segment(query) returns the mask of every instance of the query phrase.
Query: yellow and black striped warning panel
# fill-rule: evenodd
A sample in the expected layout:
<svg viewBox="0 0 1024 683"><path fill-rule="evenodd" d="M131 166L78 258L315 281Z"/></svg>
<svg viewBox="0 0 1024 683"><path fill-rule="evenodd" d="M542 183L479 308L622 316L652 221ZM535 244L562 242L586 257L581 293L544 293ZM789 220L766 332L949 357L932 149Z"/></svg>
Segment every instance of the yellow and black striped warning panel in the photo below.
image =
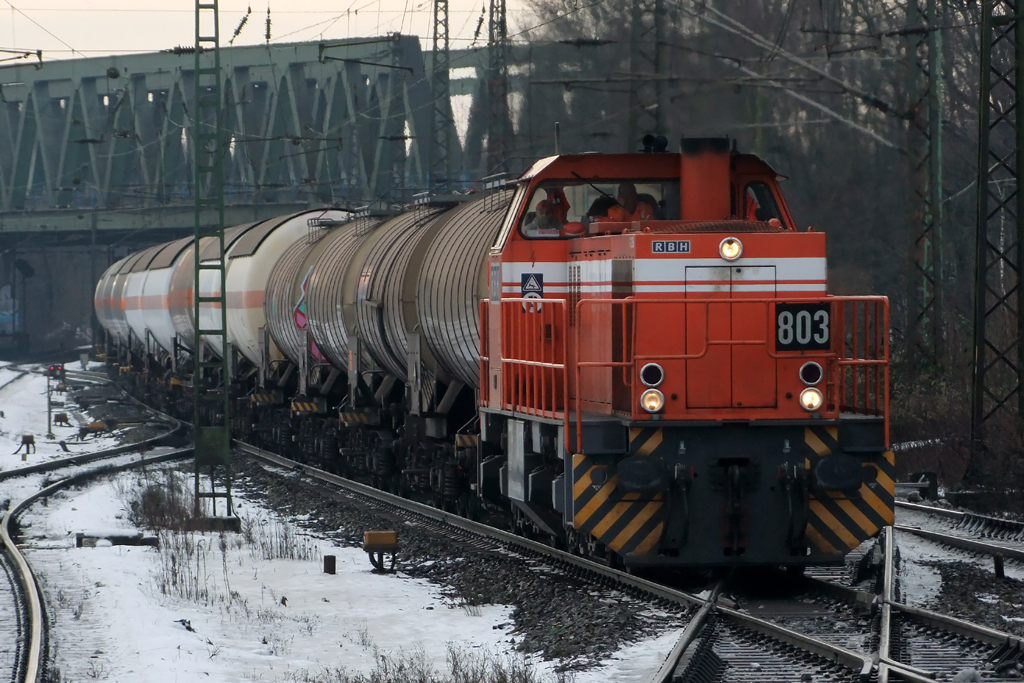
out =
<svg viewBox="0 0 1024 683"><path fill-rule="evenodd" d="M650 495L620 490L617 486L618 475L614 468L598 462L593 458L579 453L573 456L573 521L577 530L588 532L609 548L621 555L643 556L655 552L664 530L664 493L660 492ZM662 442L662 430L658 428L631 428L630 433L630 457L650 457L660 455L657 451Z"/></svg>
<svg viewBox="0 0 1024 683"><path fill-rule="evenodd" d="M379 414L375 411L368 410L366 411L353 411L339 412L339 421L346 426L364 425L375 425L379 424Z"/></svg>
<svg viewBox="0 0 1024 683"><path fill-rule="evenodd" d="M807 540L815 550L827 554L840 554L856 547L865 540L874 536L885 526L892 525L894 521L894 455L890 450L871 458L865 458L862 467L866 469L864 482L856 492L848 494L837 491L811 495L806 533ZM819 460L840 450L838 442L838 428L833 426L805 427L805 468L811 473Z"/></svg>
<svg viewBox="0 0 1024 683"><path fill-rule="evenodd" d="M326 406L324 402L320 400L297 399L292 401L291 406L291 412L293 415L314 414L326 412Z"/></svg>
<svg viewBox="0 0 1024 683"><path fill-rule="evenodd" d="M457 434L455 437L455 448L468 448L477 446L479 442L479 434Z"/></svg>
<svg viewBox="0 0 1024 683"><path fill-rule="evenodd" d="M258 391L250 396L252 403L258 405L274 405L282 402L283 398L279 392Z"/></svg>

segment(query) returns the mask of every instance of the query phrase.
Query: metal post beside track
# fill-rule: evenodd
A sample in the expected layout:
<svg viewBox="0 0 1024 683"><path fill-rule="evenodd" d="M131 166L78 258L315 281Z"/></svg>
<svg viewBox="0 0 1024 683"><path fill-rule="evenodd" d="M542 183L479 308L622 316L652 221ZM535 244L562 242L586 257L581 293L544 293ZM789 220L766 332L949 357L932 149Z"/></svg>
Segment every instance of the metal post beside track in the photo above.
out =
<svg viewBox="0 0 1024 683"><path fill-rule="evenodd" d="M192 388L194 408L193 424L195 444L195 517L206 519L205 500L211 501L210 528L225 528L237 526L238 519L232 515L229 418L231 375L227 329L226 280L226 260L224 236L224 159L228 149L225 133L219 37L219 10L217 0L196 0L195 13L194 109L191 122L191 136L195 177L194 190L195 204L193 308L195 326ZM226 518L216 519L218 498L226 499ZM212 211L217 217L215 225L204 225L203 210ZM203 469L209 472L209 491L201 485ZM217 474L222 473L224 490L217 491ZM210 352L220 355L217 359L205 359Z"/></svg>

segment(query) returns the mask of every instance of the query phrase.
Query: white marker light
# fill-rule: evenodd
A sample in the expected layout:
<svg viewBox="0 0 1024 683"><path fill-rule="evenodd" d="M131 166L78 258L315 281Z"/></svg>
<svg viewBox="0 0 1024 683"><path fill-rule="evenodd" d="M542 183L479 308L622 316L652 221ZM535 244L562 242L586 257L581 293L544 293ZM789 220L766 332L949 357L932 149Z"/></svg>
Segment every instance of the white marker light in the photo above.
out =
<svg viewBox="0 0 1024 683"><path fill-rule="evenodd" d="M720 254L722 258L728 261L734 261L742 255L743 249L742 243L736 237L726 237L720 244Z"/></svg>
<svg viewBox="0 0 1024 683"><path fill-rule="evenodd" d="M644 391L641 397L641 405L647 412L656 413L660 411L664 405L664 395L656 389L649 389Z"/></svg>
<svg viewBox="0 0 1024 683"><path fill-rule="evenodd" d="M807 388L802 391L799 397L799 402L804 409L810 412L819 410L823 404L823 395L817 388Z"/></svg>

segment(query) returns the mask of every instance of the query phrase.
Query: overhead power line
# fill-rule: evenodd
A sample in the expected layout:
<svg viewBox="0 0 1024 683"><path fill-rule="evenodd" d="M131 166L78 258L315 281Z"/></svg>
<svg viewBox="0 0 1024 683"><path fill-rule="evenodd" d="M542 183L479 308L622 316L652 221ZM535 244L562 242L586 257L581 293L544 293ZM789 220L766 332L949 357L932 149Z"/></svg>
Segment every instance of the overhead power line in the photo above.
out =
<svg viewBox="0 0 1024 683"><path fill-rule="evenodd" d="M685 0L679 3L680 8L690 16L718 27L740 37L765 50L771 55L779 57L810 71L841 88L843 92L852 94L866 104L888 115L903 119L909 118L906 112L878 96L836 76L812 63L784 49L780 45L761 36L743 24L704 2L697 11L689 7L689 3Z"/></svg>
<svg viewBox="0 0 1024 683"><path fill-rule="evenodd" d="M27 14L12 4L9 0L5 0L6 3L10 8L23 16L36 26L69 49L73 54L77 52L75 49L63 40L47 29Z"/></svg>

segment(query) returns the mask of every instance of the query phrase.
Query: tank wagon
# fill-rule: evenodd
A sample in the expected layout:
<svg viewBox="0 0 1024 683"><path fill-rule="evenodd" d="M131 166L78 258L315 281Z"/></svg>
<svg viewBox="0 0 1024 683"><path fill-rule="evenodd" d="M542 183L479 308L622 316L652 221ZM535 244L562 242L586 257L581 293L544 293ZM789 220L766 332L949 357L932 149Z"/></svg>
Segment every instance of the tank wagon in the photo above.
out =
<svg viewBox="0 0 1024 683"><path fill-rule="evenodd" d="M629 568L769 564L797 566L834 561L893 521L893 461L888 432L888 302L884 297L828 295L825 233L797 230L772 167L755 156L737 153L722 139L683 139L680 153L559 156L538 161L514 182L458 197L435 197L399 214L375 216L332 210L309 211L227 230L228 335L234 397L231 421L237 436L340 474L371 479L378 486L474 517L484 510L507 510L516 530ZM188 238L148 249L112 264L96 286L96 313L131 382L151 399L188 415L192 334L192 274L197 245ZM210 258L208 245L198 245L199 258Z"/></svg>

